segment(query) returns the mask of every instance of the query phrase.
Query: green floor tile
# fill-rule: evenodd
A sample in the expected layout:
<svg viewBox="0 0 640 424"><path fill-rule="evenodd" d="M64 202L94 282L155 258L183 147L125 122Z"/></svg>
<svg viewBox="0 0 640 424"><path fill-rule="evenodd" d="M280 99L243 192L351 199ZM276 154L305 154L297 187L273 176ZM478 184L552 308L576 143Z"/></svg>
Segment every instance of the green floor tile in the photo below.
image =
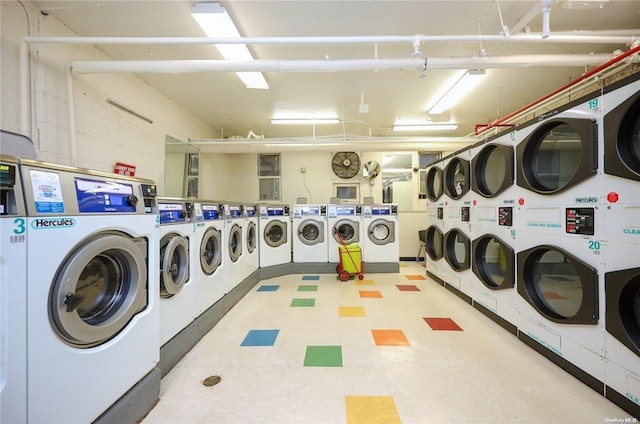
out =
<svg viewBox="0 0 640 424"><path fill-rule="evenodd" d="M307 346L304 362L304 366L314 367L342 367L342 351L341 346Z"/></svg>
<svg viewBox="0 0 640 424"><path fill-rule="evenodd" d="M299 285L297 291L302 292L314 292L318 290L318 285Z"/></svg>
<svg viewBox="0 0 640 424"><path fill-rule="evenodd" d="M293 299L290 306L293 307L314 307L315 305L315 299Z"/></svg>

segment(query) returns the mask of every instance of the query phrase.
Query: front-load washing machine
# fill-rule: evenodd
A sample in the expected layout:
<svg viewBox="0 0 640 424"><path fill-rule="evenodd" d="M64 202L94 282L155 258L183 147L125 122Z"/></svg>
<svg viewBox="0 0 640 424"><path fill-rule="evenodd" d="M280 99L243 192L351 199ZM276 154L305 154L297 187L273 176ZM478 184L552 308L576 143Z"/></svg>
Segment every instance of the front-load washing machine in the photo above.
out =
<svg viewBox="0 0 640 424"><path fill-rule="evenodd" d="M328 228L329 234L327 246L328 248L328 259L330 263L340 263L339 246L343 243L347 245L354 244L359 244L361 249L361 255L364 255L363 241L364 227L362 220L362 205L328 205Z"/></svg>
<svg viewBox="0 0 640 424"><path fill-rule="evenodd" d="M5 155L0 155L0 423L27 423L27 323L25 318L27 313L27 224L23 189L19 169L19 159Z"/></svg>
<svg viewBox="0 0 640 424"><path fill-rule="evenodd" d="M243 281L246 279L259 269L259 265L258 216L256 204L242 204L243 220L244 244L244 251L240 259L240 264L241 268L240 273Z"/></svg>
<svg viewBox="0 0 640 424"><path fill-rule="evenodd" d="M292 258L292 244L290 234L290 209L288 205L265 204L259 204L259 211L260 214L259 221L260 240L259 245L260 267L262 268L271 266L287 264L291 262Z"/></svg>
<svg viewBox="0 0 640 424"><path fill-rule="evenodd" d="M241 259L245 250L243 232L244 234L244 219L242 211L242 205L239 203L224 203L225 239L227 243L226 272L226 294L232 290L243 281Z"/></svg>
<svg viewBox="0 0 640 424"><path fill-rule="evenodd" d="M27 209L29 234L27 261L30 265L27 276L28 302L27 314L28 356L28 423L91 423L151 371L159 361L159 229L155 202L156 188L152 181L27 160L23 160L21 167Z"/></svg>
<svg viewBox="0 0 640 424"><path fill-rule="evenodd" d="M196 222L194 251L192 256L192 276L196 297L196 316L200 315L207 310L226 294L226 271L225 267L227 258L224 220L223 215L224 208L222 202L210 200L195 200L194 207Z"/></svg>
<svg viewBox="0 0 640 424"><path fill-rule="evenodd" d="M157 197L157 203L160 225L160 279L159 283L160 345L162 346L191 323L196 316L196 302L197 294L194 287L191 256L198 247L195 243L195 225L191 222L194 210L193 201L184 199L175 198Z"/></svg>
<svg viewBox="0 0 640 424"><path fill-rule="evenodd" d="M328 232L327 205L295 204L292 208L293 210L292 225L293 251L293 263L328 263Z"/></svg>
<svg viewBox="0 0 640 424"><path fill-rule="evenodd" d="M599 239L577 235L573 238L557 236L528 234L517 239L517 290L521 298L518 307L520 316L517 325L522 339L598 392L603 394L604 372L604 299L599 288L603 286L603 247Z"/></svg>
<svg viewBox="0 0 640 424"><path fill-rule="evenodd" d="M363 238L363 261L365 264L370 263L399 263L399 225L398 208L397 204L363 205L363 225L365 234Z"/></svg>

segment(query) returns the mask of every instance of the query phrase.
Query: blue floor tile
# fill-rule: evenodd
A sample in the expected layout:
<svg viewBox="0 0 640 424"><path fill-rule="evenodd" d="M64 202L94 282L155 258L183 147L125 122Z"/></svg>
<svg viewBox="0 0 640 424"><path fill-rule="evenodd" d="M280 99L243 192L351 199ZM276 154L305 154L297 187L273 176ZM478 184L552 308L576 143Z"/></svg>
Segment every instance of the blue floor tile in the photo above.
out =
<svg viewBox="0 0 640 424"><path fill-rule="evenodd" d="M259 292L274 292L278 290L280 286L278 285L262 285L256 290Z"/></svg>
<svg viewBox="0 0 640 424"><path fill-rule="evenodd" d="M302 280L311 281L319 280L320 278L320 276L316 275L306 275L302 277Z"/></svg>
<svg viewBox="0 0 640 424"><path fill-rule="evenodd" d="M280 330L250 330L241 344L241 346L273 346Z"/></svg>

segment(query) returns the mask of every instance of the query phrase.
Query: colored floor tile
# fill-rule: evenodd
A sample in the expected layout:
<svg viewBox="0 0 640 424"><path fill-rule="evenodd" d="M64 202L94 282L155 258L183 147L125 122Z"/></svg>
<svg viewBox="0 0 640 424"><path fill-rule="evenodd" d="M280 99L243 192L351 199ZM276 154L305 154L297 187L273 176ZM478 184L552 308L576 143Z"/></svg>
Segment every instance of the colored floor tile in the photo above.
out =
<svg viewBox="0 0 640 424"><path fill-rule="evenodd" d="M303 282L304 281L316 281L320 279L320 276L316 275L306 275L302 277Z"/></svg>
<svg viewBox="0 0 640 424"><path fill-rule="evenodd" d="M426 280L426 278L424 276L420 275L405 275L405 278L409 280Z"/></svg>
<svg viewBox="0 0 640 424"><path fill-rule="evenodd" d="M299 285L297 291L300 292L314 292L318 290L318 286L316 285Z"/></svg>
<svg viewBox="0 0 640 424"><path fill-rule="evenodd" d="M358 306L340 306L339 309L339 316L342 317L366 317L366 315L364 307Z"/></svg>
<svg viewBox="0 0 640 424"><path fill-rule="evenodd" d="M307 346L304 362L304 367L343 367L342 358L342 346Z"/></svg>
<svg viewBox="0 0 640 424"><path fill-rule="evenodd" d="M347 424L397 424L401 423L399 415L393 397L389 396L345 396L345 400Z"/></svg>
<svg viewBox="0 0 640 424"><path fill-rule="evenodd" d="M374 280L371 280L365 279L363 280L356 280L356 285L375 285L375 284Z"/></svg>
<svg viewBox="0 0 640 424"><path fill-rule="evenodd" d="M402 330L371 330L376 346L409 346L410 344L408 340L404 334Z"/></svg>
<svg viewBox="0 0 640 424"><path fill-rule="evenodd" d="M300 298L296 299L293 299L290 306L293 307L314 307L315 305L315 299L309 298Z"/></svg>
<svg viewBox="0 0 640 424"><path fill-rule="evenodd" d="M361 298L381 298L383 297L380 291L359 291L359 294Z"/></svg>
<svg viewBox="0 0 640 424"><path fill-rule="evenodd" d="M400 291L420 291L420 290L417 286L413 285L396 285L396 286L399 290Z"/></svg>
<svg viewBox="0 0 640 424"><path fill-rule="evenodd" d="M448 318L423 318L427 324L432 328L430 329L437 331L441 330L448 331L463 331L463 329L456 324L452 319Z"/></svg>
<svg viewBox="0 0 640 424"><path fill-rule="evenodd" d="M273 346L280 330L250 330L246 336L240 346Z"/></svg>
<svg viewBox="0 0 640 424"><path fill-rule="evenodd" d="M280 286L278 285L262 285L264 286L260 286L256 291L261 292L274 292L278 290Z"/></svg>

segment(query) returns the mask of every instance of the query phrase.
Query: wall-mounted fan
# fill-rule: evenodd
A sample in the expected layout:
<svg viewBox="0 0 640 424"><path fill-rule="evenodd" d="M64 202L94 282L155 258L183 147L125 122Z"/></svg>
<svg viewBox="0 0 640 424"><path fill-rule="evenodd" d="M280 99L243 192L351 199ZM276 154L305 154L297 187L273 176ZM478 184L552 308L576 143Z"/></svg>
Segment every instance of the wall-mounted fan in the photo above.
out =
<svg viewBox="0 0 640 424"><path fill-rule="evenodd" d="M332 162L332 168L334 173L339 177L344 179L348 179L353 177L358 174L360 167L360 159L355 152L339 152L334 155Z"/></svg>

